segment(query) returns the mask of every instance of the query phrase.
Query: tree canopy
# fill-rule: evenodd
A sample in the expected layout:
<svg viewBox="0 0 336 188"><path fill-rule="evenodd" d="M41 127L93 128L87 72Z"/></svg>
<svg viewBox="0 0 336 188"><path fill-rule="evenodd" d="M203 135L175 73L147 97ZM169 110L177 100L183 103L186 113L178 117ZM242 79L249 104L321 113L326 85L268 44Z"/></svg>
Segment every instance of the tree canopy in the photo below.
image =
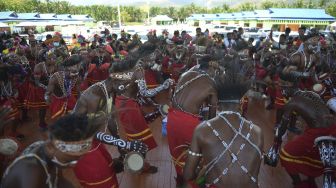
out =
<svg viewBox="0 0 336 188"><path fill-rule="evenodd" d="M183 20L192 14L199 13L223 13L230 12L249 11L257 9L280 8L323 8L332 16L336 17L336 0L295 0L290 2L287 0L271 1L273 0L264 0L257 4L246 1L242 3L232 6L225 4L220 5L207 9L206 6L199 6L193 3L189 5L177 7L165 7L151 6L150 8L147 6L138 7L134 6L121 6L121 16L123 22L144 22L147 18L147 12L149 8L150 17L163 14L167 15L175 20ZM19 13L24 12L54 13L59 14L88 14L98 21L104 20L113 21L118 21L117 12L117 7L115 6L100 5L82 6L75 6L66 1L54 0L9 0L11 1L4 0L0 0L0 11L15 11Z"/></svg>

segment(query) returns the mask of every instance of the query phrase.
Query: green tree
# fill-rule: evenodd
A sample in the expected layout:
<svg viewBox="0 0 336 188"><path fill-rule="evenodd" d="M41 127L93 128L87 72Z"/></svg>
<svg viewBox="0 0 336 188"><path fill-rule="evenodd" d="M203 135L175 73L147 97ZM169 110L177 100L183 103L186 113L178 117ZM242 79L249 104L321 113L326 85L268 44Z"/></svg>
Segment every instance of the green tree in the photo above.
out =
<svg viewBox="0 0 336 188"><path fill-rule="evenodd" d="M336 17L336 3L332 3L334 4L330 4L326 9L326 12L331 15L335 17Z"/></svg>

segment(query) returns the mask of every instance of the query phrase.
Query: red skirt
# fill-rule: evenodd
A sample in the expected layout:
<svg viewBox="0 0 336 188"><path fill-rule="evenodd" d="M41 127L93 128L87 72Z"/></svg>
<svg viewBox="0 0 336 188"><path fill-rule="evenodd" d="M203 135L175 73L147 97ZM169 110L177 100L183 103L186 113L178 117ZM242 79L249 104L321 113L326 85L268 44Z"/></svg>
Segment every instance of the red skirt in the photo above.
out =
<svg viewBox="0 0 336 188"><path fill-rule="evenodd" d="M44 97L45 91L46 90L41 87L39 87L35 86L32 82L31 84L30 82L28 92L25 101L25 105L27 109L47 109L48 107L48 106L45 101Z"/></svg>
<svg viewBox="0 0 336 188"><path fill-rule="evenodd" d="M16 120L20 119L20 114L19 110L16 105L16 100L12 98L8 99L4 99L0 100L0 106L4 107L5 106L12 108L12 110L7 116L5 119L7 120L12 118Z"/></svg>
<svg viewBox="0 0 336 188"><path fill-rule="evenodd" d="M261 80L265 78L267 74L267 72L261 65L257 64L255 67L256 74L256 78L257 80Z"/></svg>
<svg viewBox="0 0 336 188"><path fill-rule="evenodd" d="M155 71L149 69L145 71L145 80L148 88L154 88L158 86L158 84Z"/></svg>
<svg viewBox="0 0 336 188"><path fill-rule="evenodd" d="M115 105L118 110L119 121L121 125L124 129L128 140L140 140L146 144L148 146L149 150L153 149L158 146L147 123L144 117L140 107L138 103L135 100L123 97L124 96L117 96L116 98Z"/></svg>
<svg viewBox="0 0 336 188"><path fill-rule="evenodd" d="M288 102L286 98L282 95L281 90L281 88L280 87L276 87L275 92L275 109L282 109L287 102Z"/></svg>
<svg viewBox="0 0 336 188"><path fill-rule="evenodd" d="M287 171L290 175L297 174L302 174L311 177L317 177L323 174L323 165L320 159L318 148L314 145L314 141L317 137L324 136L336 136L336 125L328 128L310 128L306 129L302 135L298 136L292 140L287 143L282 149L280 153L280 160L282 165Z"/></svg>
<svg viewBox="0 0 336 188"><path fill-rule="evenodd" d="M187 150L190 147L186 144L191 144L193 132L197 125L201 122L200 117L186 113L176 109L170 108L169 110L167 124L167 133L169 148L171 154L177 174L181 176L183 175L183 169L187 155Z"/></svg>
<svg viewBox="0 0 336 188"><path fill-rule="evenodd" d="M172 66L172 71L171 76L172 74L172 79L174 79L175 83L177 83L180 76L180 75L182 68L184 68L185 65L182 63L174 63L170 66Z"/></svg>
<svg viewBox="0 0 336 188"><path fill-rule="evenodd" d="M55 119L61 117L73 109L76 103L76 98L72 95L68 98L65 97L61 98L57 97L53 95L52 94L51 102L50 106L49 106L51 114L51 119Z"/></svg>
<svg viewBox="0 0 336 188"><path fill-rule="evenodd" d="M18 108L24 108L25 106L25 100L27 96L27 92L29 89L29 82L27 78L26 79L22 84L18 85L17 90L18 88L18 91L17 104L16 104Z"/></svg>
<svg viewBox="0 0 336 188"><path fill-rule="evenodd" d="M94 140L93 143L92 150L80 158L74 170L76 176L83 188L117 188L119 187L115 171L114 171L112 158L105 147L104 144L100 144L98 141Z"/></svg>
<svg viewBox="0 0 336 188"><path fill-rule="evenodd" d="M90 64L89 67L87 79L88 83L91 85L97 82L107 79L109 76L109 70L110 64L108 63L104 63L99 67L97 68L95 64Z"/></svg>
<svg viewBox="0 0 336 188"><path fill-rule="evenodd" d="M88 89L89 85L87 78L86 80L82 81L80 85L80 90L82 91L86 91L84 90Z"/></svg>

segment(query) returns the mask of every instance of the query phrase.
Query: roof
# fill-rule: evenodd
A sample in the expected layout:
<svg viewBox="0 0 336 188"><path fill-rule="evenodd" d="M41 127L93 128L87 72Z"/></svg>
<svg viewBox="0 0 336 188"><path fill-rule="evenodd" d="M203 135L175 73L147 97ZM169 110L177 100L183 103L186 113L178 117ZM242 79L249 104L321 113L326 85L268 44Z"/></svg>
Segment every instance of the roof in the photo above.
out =
<svg viewBox="0 0 336 188"><path fill-rule="evenodd" d="M185 19L190 20L244 20L300 20L305 20L328 21L335 21L335 18L332 16L327 14L324 9L304 9L284 8L272 8L265 10L261 10L247 11L230 13L218 14L193 14L189 17Z"/></svg>
<svg viewBox="0 0 336 188"><path fill-rule="evenodd" d="M30 21L26 21L28 22L22 22L14 26L18 27L33 26L42 26L59 25L80 25L85 24L81 21L47 21L49 22L43 21L34 22Z"/></svg>
<svg viewBox="0 0 336 188"><path fill-rule="evenodd" d="M166 15L158 15L154 17L153 16L152 20L159 21L172 21L174 20Z"/></svg>
<svg viewBox="0 0 336 188"><path fill-rule="evenodd" d="M89 20L93 20L91 21L95 20L89 15L71 15L71 18L74 20L87 20L85 21Z"/></svg>
<svg viewBox="0 0 336 188"><path fill-rule="evenodd" d="M39 13L17 13L18 17L15 19L22 20L35 20L40 19L40 17Z"/></svg>
<svg viewBox="0 0 336 188"><path fill-rule="evenodd" d="M59 14L59 15L52 13L48 14L30 13L17 13L13 11L7 11L5 12L0 12L0 21L6 22L13 21L43 21L70 21L94 21L94 19L89 15L79 15L63 14Z"/></svg>
<svg viewBox="0 0 336 188"><path fill-rule="evenodd" d="M56 20L57 19L57 15L52 13L50 14L40 14L40 19L47 20Z"/></svg>
<svg viewBox="0 0 336 188"><path fill-rule="evenodd" d="M73 17L72 16L71 14L61 14L57 15L57 18L60 20L69 20Z"/></svg>
<svg viewBox="0 0 336 188"><path fill-rule="evenodd" d="M270 8L269 10L269 14L271 18L275 18L294 19L305 19L322 20L326 20L333 21L336 19L332 16L327 14L324 9L292 9L286 8L280 9L282 8Z"/></svg>
<svg viewBox="0 0 336 188"><path fill-rule="evenodd" d="M15 19L17 18L17 14L13 11L8 11L4 12L0 12L0 20L4 20Z"/></svg>

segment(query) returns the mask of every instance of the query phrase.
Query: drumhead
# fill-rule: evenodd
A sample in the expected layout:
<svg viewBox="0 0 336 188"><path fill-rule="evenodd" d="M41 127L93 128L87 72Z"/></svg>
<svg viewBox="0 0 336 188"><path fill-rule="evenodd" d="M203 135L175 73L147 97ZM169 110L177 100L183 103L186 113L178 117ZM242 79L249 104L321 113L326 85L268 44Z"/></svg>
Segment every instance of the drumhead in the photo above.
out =
<svg viewBox="0 0 336 188"><path fill-rule="evenodd" d="M315 84L313 87L313 91L318 94L320 95L324 94L325 90L325 87L321 84Z"/></svg>
<svg viewBox="0 0 336 188"><path fill-rule="evenodd" d="M336 138L331 136L320 136L322 137L317 137L314 142L315 144L316 145L322 142L329 141L336 142Z"/></svg>
<svg viewBox="0 0 336 188"><path fill-rule="evenodd" d="M327 106L332 110L335 112L336 112L336 98L335 97L330 99L327 101Z"/></svg>
<svg viewBox="0 0 336 188"><path fill-rule="evenodd" d="M127 154L125 158L125 167L129 170L133 172L138 172L142 170L144 166L144 159L142 155L136 152L131 152Z"/></svg>
<svg viewBox="0 0 336 188"><path fill-rule="evenodd" d="M168 113L168 111L170 107L166 104L162 105L161 105L159 109L160 109L160 111L161 115L166 116Z"/></svg>
<svg viewBox="0 0 336 188"><path fill-rule="evenodd" d="M0 154L7 155L12 155L16 154L17 150L18 152L19 146L15 140L8 138L2 138L4 139L0 139Z"/></svg>

